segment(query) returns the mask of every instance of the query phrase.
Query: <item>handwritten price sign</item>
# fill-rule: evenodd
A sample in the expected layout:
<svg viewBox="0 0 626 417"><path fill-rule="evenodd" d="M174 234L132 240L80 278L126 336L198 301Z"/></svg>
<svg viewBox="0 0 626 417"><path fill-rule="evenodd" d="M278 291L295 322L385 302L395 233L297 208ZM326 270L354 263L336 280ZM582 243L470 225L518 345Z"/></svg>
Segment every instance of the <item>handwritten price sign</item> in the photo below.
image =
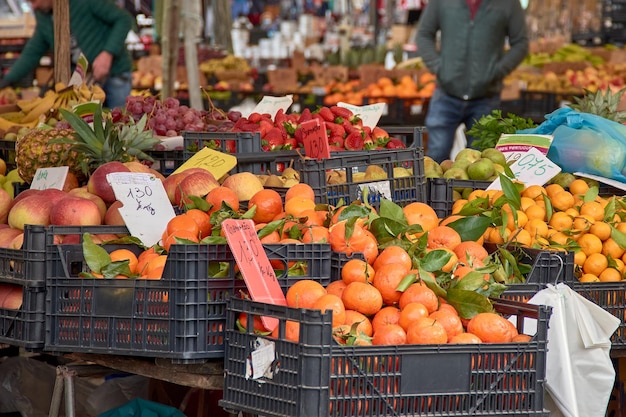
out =
<svg viewBox="0 0 626 417"><path fill-rule="evenodd" d="M327 134L325 129L320 124L319 119L315 119L308 121L301 124L303 142L306 156L318 160L330 158L330 154Z"/></svg>
<svg viewBox="0 0 626 417"><path fill-rule="evenodd" d="M264 96L261 100L255 107L252 111L261 114L265 113L270 114L273 119L279 109L281 109L286 112L288 108L292 105L293 101L293 95L288 95L280 97Z"/></svg>
<svg viewBox="0 0 626 417"><path fill-rule="evenodd" d="M137 237L147 246L152 246L158 242L170 219L176 216L161 181L151 174L143 173L111 173L107 175L107 180L112 187L116 197L124 205L119 210L131 235Z"/></svg>
<svg viewBox="0 0 626 417"><path fill-rule="evenodd" d="M241 220L227 219L222 222L222 228L228 243L250 293L252 300L267 303L279 305L286 305L286 300L267 255L257 235L253 221L249 219ZM274 329L278 323L277 319L269 317L262 317L263 324L269 329Z"/></svg>
<svg viewBox="0 0 626 417"><path fill-rule="evenodd" d="M561 171L560 167L546 157L542 152L535 148L530 148L527 152L520 156L510 167L516 179L528 186L533 185L542 185L546 183ZM487 189L501 189L500 180L496 179Z"/></svg>
<svg viewBox="0 0 626 417"><path fill-rule="evenodd" d="M37 169L30 188L33 189L43 190L52 188L61 190L63 189L69 168L65 166L63 167L55 167L39 168Z"/></svg>
<svg viewBox="0 0 626 417"><path fill-rule="evenodd" d="M201 168L210 172L217 180L223 176L236 166L237 160L235 156L213 150L205 147L198 151L175 171L174 173L178 173L190 168Z"/></svg>
<svg viewBox="0 0 626 417"><path fill-rule="evenodd" d="M337 106L346 108L352 111L354 114L359 116L363 120L363 125L372 128L376 127L382 115L386 114L387 108L387 103L376 103L363 106L357 106L342 102L339 102Z"/></svg>

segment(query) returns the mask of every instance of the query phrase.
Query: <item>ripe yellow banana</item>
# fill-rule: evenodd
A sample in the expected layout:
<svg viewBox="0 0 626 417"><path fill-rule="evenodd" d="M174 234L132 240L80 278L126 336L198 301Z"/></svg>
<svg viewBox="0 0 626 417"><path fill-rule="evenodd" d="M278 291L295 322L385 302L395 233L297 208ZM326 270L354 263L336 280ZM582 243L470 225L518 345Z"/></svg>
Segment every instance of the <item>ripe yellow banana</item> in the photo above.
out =
<svg viewBox="0 0 626 417"><path fill-rule="evenodd" d="M92 88L92 94L90 99L93 100L103 103L106 97L106 95L103 89L98 85L92 85L91 90Z"/></svg>
<svg viewBox="0 0 626 417"><path fill-rule="evenodd" d="M32 97L34 98L23 100L17 100L16 105L25 113L27 113L35 107L39 102L42 98L38 96Z"/></svg>
<svg viewBox="0 0 626 417"><path fill-rule="evenodd" d="M82 99L88 101L91 99L92 93L91 89L89 87L86 83L82 83L78 91Z"/></svg>
<svg viewBox="0 0 626 417"><path fill-rule="evenodd" d="M48 111L54 106L57 95L45 95L43 99L30 111L26 114L22 120L22 123L36 122L39 120L40 116L44 114Z"/></svg>
<svg viewBox="0 0 626 417"><path fill-rule="evenodd" d="M65 82L56 82L54 87L54 91L58 93L66 88L67 88L67 84L63 83Z"/></svg>

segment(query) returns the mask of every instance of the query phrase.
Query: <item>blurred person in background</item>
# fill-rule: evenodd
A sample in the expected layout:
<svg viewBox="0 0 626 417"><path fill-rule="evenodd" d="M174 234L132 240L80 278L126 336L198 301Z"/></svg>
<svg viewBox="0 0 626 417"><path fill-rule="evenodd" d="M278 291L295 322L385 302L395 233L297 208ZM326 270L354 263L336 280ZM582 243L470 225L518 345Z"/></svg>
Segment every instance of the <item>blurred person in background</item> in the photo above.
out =
<svg viewBox="0 0 626 417"><path fill-rule="evenodd" d="M131 90L132 72L132 61L125 40L134 23L133 16L126 10L121 8L112 0L69 0L71 44L71 54L72 68L76 64L81 52L85 55L90 64L89 71L93 81L101 85L106 94L105 106L112 108L125 106L125 101ZM53 0L29 0L36 19L36 27L32 38L28 41L18 59L0 82L0 88L10 85L20 80L37 67L42 56L54 50Z"/></svg>
<svg viewBox="0 0 626 417"><path fill-rule="evenodd" d="M417 49L426 66L437 78L437 86L430 101L425 122L428 134L427 155L439 162L449 158L457 128L463 123L468 131L475 121L499 108L503 79L517 67L527 55L529 44L524 12L519 0L430 0L422 12L417 29ZM467 146L471 147L473 138L467 136ZM507 39L510 49L505 50Z"/></svg>

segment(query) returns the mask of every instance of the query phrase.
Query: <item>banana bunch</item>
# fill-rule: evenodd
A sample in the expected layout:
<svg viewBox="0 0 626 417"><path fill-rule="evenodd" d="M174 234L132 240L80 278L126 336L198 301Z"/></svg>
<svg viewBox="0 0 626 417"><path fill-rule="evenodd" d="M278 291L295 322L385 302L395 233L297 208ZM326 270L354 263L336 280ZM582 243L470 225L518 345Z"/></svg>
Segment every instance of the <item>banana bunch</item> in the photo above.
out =
<svg viewBox="0 0 626 417"><path fill-rule="evenodd" d="M24 184L24 180L18 175L17 169L13 169L6 173L6 175L0 175L0 188L4 189L13 199L15 197L14 192L14 187L13 183L18 182L16 183Z"/></svg>
<svg viewBox="0 0 626 417"><path fill-rule="evenodd" d="M105 94L101 87L94 85L90 86L84 83L80 86L69 86L64 83L57 82L53 89L48 90L42 97L37 96L31 99L17 100L16 104L21 111L2 114L0 116L0 129L7 131L15 127L33 127L41 122L45 123L48 118L54 116L59 108L70 109L76 105L92 101L104 102Z"/></svg>

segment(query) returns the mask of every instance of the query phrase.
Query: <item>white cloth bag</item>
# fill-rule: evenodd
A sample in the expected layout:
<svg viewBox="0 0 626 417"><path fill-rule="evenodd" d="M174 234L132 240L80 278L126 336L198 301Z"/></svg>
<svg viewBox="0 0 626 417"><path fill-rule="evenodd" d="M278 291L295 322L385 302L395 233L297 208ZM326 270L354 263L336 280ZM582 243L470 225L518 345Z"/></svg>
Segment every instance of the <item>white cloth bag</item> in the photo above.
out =
<svg viewBox="0 0 626 417"><path fill-rule="evenodd" d="M611 336L619 326L620 320L597 305L581 296L563 283L555 285L549 284L547 288L540 291L527 302L532 304L552 306L552 314L549 321L546 367L546 407L550 412L550 417L604 417L615 380L615 370L610 358Z"/></svg>

